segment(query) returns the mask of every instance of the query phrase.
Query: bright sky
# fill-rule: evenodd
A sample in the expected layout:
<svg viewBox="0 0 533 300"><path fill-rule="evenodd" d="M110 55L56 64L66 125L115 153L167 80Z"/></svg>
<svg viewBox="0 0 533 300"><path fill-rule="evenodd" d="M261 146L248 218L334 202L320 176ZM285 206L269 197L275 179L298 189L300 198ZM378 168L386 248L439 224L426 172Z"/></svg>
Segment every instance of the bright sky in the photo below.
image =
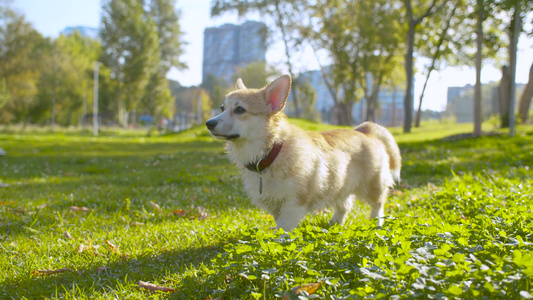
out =
<svg viewBox="0 0 533 300"><path fill-rule="evenodd" d="M31 0L14 0L13 7L25 15L28 21L40 32L45 36L57 38L60 31L70 26L86 26L98 28L100 20L100 0L49 0L45 1ZM184 36L184 40L188 43L185 47L185 53L182 59L190 67L183 71L171 70L168 75L169 78L179 81L182 85L197 85L201 83L202 73L203 34L205 27L217 26L227 23L242 23L244 19L240 19L235 15L231 15L210 19L210 0L177 0L177 7L182 11L182 17L180 22ZM475 83L475 68L448 68L442 71L432 73L424 99L423 109L443 110L446 104L447 88L451 86L462 86ZM516 78L518 83L526 83L528 79L529 69L533 61L533 39L527 39L523 34L520 38ZM279 66L283 60L283 46L278 42L269 47L267 54L267 62ZM482 82L498 81L501 77L500 71L487 63L482 72ZM313 55L304 55L300 62L295 65L303 71L318 69L318 65ZM417 105L425 77L418 73L415 77L415 105ZM423 66L419 60L416 67L421 70Z"/></svg>

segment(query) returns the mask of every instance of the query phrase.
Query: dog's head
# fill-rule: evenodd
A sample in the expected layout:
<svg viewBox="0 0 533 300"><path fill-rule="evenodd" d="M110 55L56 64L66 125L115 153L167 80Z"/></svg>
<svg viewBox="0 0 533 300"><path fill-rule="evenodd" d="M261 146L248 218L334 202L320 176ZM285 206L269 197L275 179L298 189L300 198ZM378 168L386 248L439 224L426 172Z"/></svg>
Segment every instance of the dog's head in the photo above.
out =
<svg viewBox="0 0 533 300"><path fill-rule="evenodd" d="M258 133L267 126L269 118L283 110L291 88L291 77L288 75L282 75L263 89L247 89L240 78L236 81L236 90L228 94L221 107L221 113L207 121L206 125L212 136L219 139L230 140L248 139L256 137Z"/></svg>

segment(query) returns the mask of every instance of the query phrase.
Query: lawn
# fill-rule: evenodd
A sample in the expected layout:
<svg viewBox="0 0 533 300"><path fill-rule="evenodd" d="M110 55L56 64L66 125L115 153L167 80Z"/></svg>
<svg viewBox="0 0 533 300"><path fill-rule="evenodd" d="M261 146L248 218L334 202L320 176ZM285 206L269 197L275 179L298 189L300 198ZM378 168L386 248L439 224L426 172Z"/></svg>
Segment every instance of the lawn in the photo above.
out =
<svg viewBox="0 0 533 300"><path fill-rule="evenodd" d="M271 299L276 297L341 299L362 298L422 299L483 298L533 299L533 127L519 127L515 138L486 127L492 134L478 138L442 139L448 136L471 131L473 126L433 123L406 135L393 128L403 154L402 184L392 192L386 209L387 219L382 229L367 219L368 211L364 205L357 205L344 226L328 226L329 210L309 215L293 233L274 232L268 228L275 226L273 218L250 204L241 186L237 170L226 159L222 142L211 139L202 126L179 134L147 137L142 133L104 131L96 138L86 131L26 131L0 130L0 145L9 155L0 158L0 299L111 299ZM292 121L311 130L324 130L332 127L299 120ZM172 289L165 292L139 287L140 280Z"/></svg>

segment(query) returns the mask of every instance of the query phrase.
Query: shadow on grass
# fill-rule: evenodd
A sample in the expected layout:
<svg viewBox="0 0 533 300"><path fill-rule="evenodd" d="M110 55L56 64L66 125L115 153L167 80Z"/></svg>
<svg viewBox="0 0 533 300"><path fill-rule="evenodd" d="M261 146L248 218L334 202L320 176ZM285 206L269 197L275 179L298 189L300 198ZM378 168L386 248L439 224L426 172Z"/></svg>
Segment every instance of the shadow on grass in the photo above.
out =
<svg viewBox="0 0 533 300"><path fill-rule="evenodd" d="M495 172L505 174L513 170L531 168L533 167L533 143L531 143L532 131L527 134L515 137L511 137L504 135L494 135L475 138L467 138L447 140L437 140L428 142L403 143L399 145L402 151L403 162L402 171L402 181L413 187L425 186L428 182L439 184L457 174L482 172L491 173ZM515 172L517 176L522 176L522 172Z"/></svg>
<svg viewBox="0 0 533 300"><path fill-rule="evenodd" d="M34 230L40 230L39 224L52 224L57 223L56 211L63 212L70 206L86 206L94 210L96 215L103 215L119 211L124 204L124 199L129 198L132 202L132 210L149 210L148 201L154 201L171 209L183 208L189 198L197 198L196 205L204 206L209 210L225 211L237 204L222 200L232 195L240 195L239 207L252 205L247 200L237 175L237 170L218 152L201 152L199 148L219 149L218 144L193 142L181 144L189 151L170 159L160 159L157 155L133 156L117 156L96 159L75 154L70 157L17 157L17 163L30 163L39 164L56 159L56 164L50 166L52 174L62 170L63 174L74 173L73 177L56 178L56 180L30 181L35 177L44 176L40 170L34 167L29 169L27 173L0 172L8 175L7 179L29 181L28 185L0 188L4 201L11 201L15 205L1 208L10 215L9 222L0 223L0 230L12 234L34 235ZM478 173L485 174L498 173L520 177L530 175L526 168L533 169L533 144L531 138L533 131L511 138L505 135L497 135L474 138L417 142L400 144L403 158L402 180L410 189L425 186L430 182L437 185L457 174L468 173ZM52 213L41 213L33 228L28 229L36 219L37 206L47 202ZM166 218L151 217L141 222L157 222ZM161 147L168 150L171 144L157 144L155 148ZM145 148L141 145L136 145L139 153L145 153ZM147 149L155 151L153 145L147 145ZM68 146L69 151L74 152L74 147ZM67 199L72 193L74 200ZM24 204L18 199L24 199Z"/></svg>
<svg viewBox="0 0 533 300"><path fill-rule="evenodd" d="M237 241L241 237L234 232L231 237L217 244L203 246L175 251L167 251L163 250L156 254L152 253L132 258L122 258L104 265L96 263L84 268L77 269L73 274L69 272L43 277L35 277L28 273L26 277L5 284L0 291L4 290L0 294L12 299L19 299L23 298L34 299L62 297L66 290L74 297L86 295L110 293L107 296L120 297L131 295L140 280L165 286L176 288L178 292L167 295L171 298L179 299L196 298L192 295L184 295L178 291L185 287L190 290L194 285L197 294L209 293L206 287L201 286L202 276L195 273L191 275L183 275L190 269L197 269L202 265L210 265L212 259L222 252L225 244ZM136 288L141 292L137 296L142 298L150 296L150 292ZM174 278L171 283L161 282L161 279L167 277Z"/></svg>

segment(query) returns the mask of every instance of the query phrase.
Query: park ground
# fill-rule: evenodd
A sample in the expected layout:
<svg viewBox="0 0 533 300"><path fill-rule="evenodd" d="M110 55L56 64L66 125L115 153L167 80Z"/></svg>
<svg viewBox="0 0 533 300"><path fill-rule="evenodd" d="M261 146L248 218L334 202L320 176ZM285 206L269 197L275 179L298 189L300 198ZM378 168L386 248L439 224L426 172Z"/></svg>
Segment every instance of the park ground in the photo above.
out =
<svg viewBox="0 0 533 300"><path fill-rule="evenodd" d="M344 226L327 226L331 212L326 210L311 214L290 234L269 230L275 224L273 218L250 204L242 188L237 170L226 159L222 142L212 139L202 126L177 134L146 137L146 133L105 130L96 138L89 131L61 130L51 133L46 130L0 128L0 145L7 153L0 161L0 299L223 299L322 298L329 299L364 298L421 299L486 298L533 299L533 126L518 127L515 137L484 123L485 136L475 138L459 135L472 131L472 124L463 125L430 123L410 134L401 134L399 129L392 129L403 155L402 181L391 194L386 209L387 220L382 228L367 219L368 208L358 204ZM291 121L311 130L322 130L334 127L300 120ZM153 291L139 286L140 281L167 287L168 291Z"/></svg>

